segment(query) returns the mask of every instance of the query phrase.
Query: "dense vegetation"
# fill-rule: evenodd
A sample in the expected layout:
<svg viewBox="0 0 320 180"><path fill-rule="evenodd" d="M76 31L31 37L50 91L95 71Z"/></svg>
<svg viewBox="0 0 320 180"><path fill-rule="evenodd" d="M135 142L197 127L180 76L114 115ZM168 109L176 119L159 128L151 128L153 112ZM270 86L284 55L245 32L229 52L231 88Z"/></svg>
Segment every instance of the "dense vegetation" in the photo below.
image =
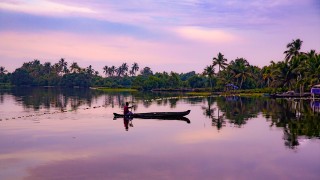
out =
<svg viewBox="0 0 320 180"><path fill-rule="evenodd" d="M204 68L204 72L199 74L193 71L188 73L162 72L153 72L150 67L144 67L137 76L139 69L139 65L135 62L131 67L125 62L120 67L108 66L103 67L104 77L100 76L98 71L94 70L91 65L85 68L81 68L75 61L70 65L63 59L54 64L47 62L43 64L38 60L25 63L19 68L12 73L8 73L3 66L0 66L0 85L12 84L18 86L63 86L72 87L76 86L83 87L96 86L114 88L134 88L142 90L160 89L201 88L206 88L215 91L222 91L226 89L226 85L232 85L233 88L237 87L241 89L262 89L267 92L274 91L281 91L294 90L301 93L314 85L320 83L320 55L314 49L307 52L300 52L302 42L299 38L287 44L287 50L284 51L285 59L276 63L272 60L269 65L261 68L252 65L244 58L237 58L229 62L221 52L213 58L211 64ZM217 65L218 73L214 72Z"/></svg>

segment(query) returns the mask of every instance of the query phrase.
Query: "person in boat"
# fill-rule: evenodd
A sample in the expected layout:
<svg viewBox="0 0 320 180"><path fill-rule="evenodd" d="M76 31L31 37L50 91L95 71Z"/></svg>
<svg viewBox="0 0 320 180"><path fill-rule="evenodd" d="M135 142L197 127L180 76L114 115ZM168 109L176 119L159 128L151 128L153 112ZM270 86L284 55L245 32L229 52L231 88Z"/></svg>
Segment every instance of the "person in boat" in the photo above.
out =
<svg viewBox="0 0 320 180"><path fill-rule="evenodd" d="M131 113L133 112L129 111L129 108L132 108L132 106L129 107L129 102L126 102L126 103L124 107L124 114L125 116L129 116L133 114Z"/></svg>

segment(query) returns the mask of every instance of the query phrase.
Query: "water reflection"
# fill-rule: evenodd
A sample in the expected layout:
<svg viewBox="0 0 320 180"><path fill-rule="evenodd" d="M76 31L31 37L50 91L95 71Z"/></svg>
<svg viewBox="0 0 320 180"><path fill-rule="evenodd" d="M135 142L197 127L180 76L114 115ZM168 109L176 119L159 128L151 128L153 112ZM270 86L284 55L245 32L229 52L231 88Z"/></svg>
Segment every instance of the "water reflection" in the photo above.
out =
<svg viewBox="0 0 320 180"><path fill-rule="evenodd" d="M129 129L129 127L133 127L133 120L141 121L142 120L149 120L166 121L182 121L187 123L189 124L192 122L186 117L175 117L169 118L171 117L167 118L142 118L144 119L138 118L132 118L125 116L122 118L113 118L113 120L123 119L124 126L126 131L130 130Z"/></svg>
<svg viewBox="0 0 320 180"><path fill-rule="evenodd" d="M285 141L285 146L292 149L296 148L299 144L298 138L320 138L320 119L319 114L315 114L312 110L308 105L308 100L281 99L273 100L275 99L267 101L265 108L266 108L264 115L268 121L271 121L271 127L274 126L283 128L283 134L284 132L283 138Z"/></svg>
<svg viewBox="0 0 320 180"><path fill-rule="evenodd" d="M31 108L35 110L38 110L42 108L48 109L52 108L56 108L65 109L69 105L72 109L76 109L80 106L85 104L90 107L93 101L97 99L102 93L98 91L92 91L88 89L84 89L80 88L81 89L65 88L22 88L24 89L18 88L13 88L9 93L15 97L15 101L22 104L25 108ZM4 92L0 95L3 96Z"/></svg>
<svg viewBox="0 0 320 180"><path fill-rule="evenodd" d="M311 101L311 107L314 112L318 112L319 114L320 110L320 101Z"/></svg>
<svg viewBox="0 0 320 180"><path fill-rule="evenodd" d="M129 129L129 125L131 127L133 127L132 118L126 117L126 115L123 119L124 126L126 131L130 130Z"/></svg>
<svg viewBox="0 0 320 180"><path fill-rule="evenodd" d="M15 102L27 109L32 109L35 111L42 109L48 109L52 108L60 110L60 112L67 112L78 109L82 106L86 106L91 107L93 103L99 104L98 99L102 97L103 101L99 106L95 106L91 108L105 107L121 109L126 101L135 104L133 111L138 111L140 107L147 108L153 105L162 106L168 106L173 109L178 108L179 101L192 105L199 105L203 115L211 121L210 125L219 131L223 131L225 126L229 124L235 127L241 128L245 126L250 119L255 118L261 115L270 123L270 127L282 128L284 145L290 149L294 149L300 144L298 139L303 139L320 138L319 102L308 100L280 99L256 98L248 98L235 96L225 97L187 97L186 95L178 93L148 93L144 92L124 93L114 93L110 92L106 93L100 91L87 89L70 89L48 88L22 88L24 89L15 88L11 90L0 91L0 106L7 107L5 96L12 96ZM124 119L124 125L126 130L133 126L132 121L128 121ZM190 123L188 118L178 120ZM1 120L8 119L2 115ZM18 113L15 118L21 117Z"/></svg>
<svg viewBox="0 0 320 180"><path fill-rule="evenodd" d="M218 107L213 107L215 102L213 97L207 97L207 106L202 106L202 110L205 112L203 113L205 116L210 118L212 122L212 126L218 127L217 128L217 130L220 130L226 124L225 119L225 115L224 113L220 113L220 108ZM217 115L215 115L215 111L217 111Z"/></svg>

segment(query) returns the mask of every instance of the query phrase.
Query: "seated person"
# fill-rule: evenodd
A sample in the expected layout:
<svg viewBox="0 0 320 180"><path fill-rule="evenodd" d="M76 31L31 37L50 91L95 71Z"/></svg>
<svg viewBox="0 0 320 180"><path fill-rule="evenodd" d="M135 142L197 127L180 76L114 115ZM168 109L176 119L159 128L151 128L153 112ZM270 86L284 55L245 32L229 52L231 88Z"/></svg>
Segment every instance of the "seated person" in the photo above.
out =
<svg viewBox="0 0 320 180"><path fill-rule="evenodd" d="M124 107L124 115L128 116L132 115L132 112L128 110L130 109L128 108L133 108L131 107L133 106L129 107L129 103L127 101Z"/></svg>

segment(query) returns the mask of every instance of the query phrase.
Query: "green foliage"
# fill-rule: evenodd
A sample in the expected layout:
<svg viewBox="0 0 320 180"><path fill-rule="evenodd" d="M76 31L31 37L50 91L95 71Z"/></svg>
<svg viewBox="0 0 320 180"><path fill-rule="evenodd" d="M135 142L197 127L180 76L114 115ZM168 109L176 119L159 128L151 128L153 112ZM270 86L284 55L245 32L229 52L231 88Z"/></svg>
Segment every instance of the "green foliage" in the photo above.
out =
<svg viewBox="0 0 320 180"><path fill-rule="evenodd" d="M62 86L69 87L79 86L80 87L90 87L91 85L92 76L90 74L84 73L74 73L70 74L65 74L62 78L60 82L61 87Z"/></svg>
<svg viewBox="0 0 320 180"><path fill-rule="evenodd" d="M6 84L10 83L10 78L11 74L6 72L8 71L4 68L6 67L0 66L0 83L5 84Z"/></svg>
<svg viewBox="0 0 320 180"><path fill-rule="evenodd" d="M11 83L18 86L31 85L33 85L34 78L29 74L27 70L20 68L16 69L12 74L11 79Z"/></svg>
<svg viewBox="0 0 320 180"><path fill-rule="evenodd" d="M143 76L148 76L153 75L153 73L150 67L146 67L144 68L140 71L140 74Z"/></svg>
<svg viewBox="0 0 320 180"><path fill-rule="evenodd" d="M187 81L190 87L193 88L204 88L205 86L206 81L207 81L205 77L204 76L194 75L195 76L191 76L190 79L189 77Z"/></svg>

